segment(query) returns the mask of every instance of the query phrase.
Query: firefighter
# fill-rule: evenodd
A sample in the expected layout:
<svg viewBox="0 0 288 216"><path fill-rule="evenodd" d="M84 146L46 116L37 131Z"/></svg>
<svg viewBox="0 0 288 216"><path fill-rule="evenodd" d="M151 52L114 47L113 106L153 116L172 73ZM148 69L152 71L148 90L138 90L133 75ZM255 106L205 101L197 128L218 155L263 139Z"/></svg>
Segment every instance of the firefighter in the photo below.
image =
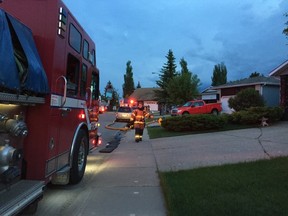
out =
<svg viewBox="0 0 288 216"><path fill-rule="evenodd" d="M134 110L131 116L131 121L134 122L135 136L135 141L137 142L142 141L143 132L145 125L145 118L151 117L152 118L154 117L150 115L144 108L143 102L141 101L139 101L138 104L137 109Z"/></svg>

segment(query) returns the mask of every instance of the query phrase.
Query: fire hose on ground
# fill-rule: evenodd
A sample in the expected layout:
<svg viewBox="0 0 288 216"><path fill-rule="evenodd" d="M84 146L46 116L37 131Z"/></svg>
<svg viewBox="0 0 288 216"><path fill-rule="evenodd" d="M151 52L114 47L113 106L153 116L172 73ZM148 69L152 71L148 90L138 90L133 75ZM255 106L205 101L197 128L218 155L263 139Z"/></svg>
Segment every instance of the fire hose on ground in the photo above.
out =
<svg viewBox="0 0 288 216"><path fill-rule="evenodd" d="M117 122L113 121L112 123L105 126L105 128L111 130L126 131L133 129L133 123L127 123L125 127L113 127L113 125ZM161 124L162 118L159 118L159 119L151 121L145 123L145 127L146 127L151 124L156 123L160 124L158 125L161 126Z"/></svg>

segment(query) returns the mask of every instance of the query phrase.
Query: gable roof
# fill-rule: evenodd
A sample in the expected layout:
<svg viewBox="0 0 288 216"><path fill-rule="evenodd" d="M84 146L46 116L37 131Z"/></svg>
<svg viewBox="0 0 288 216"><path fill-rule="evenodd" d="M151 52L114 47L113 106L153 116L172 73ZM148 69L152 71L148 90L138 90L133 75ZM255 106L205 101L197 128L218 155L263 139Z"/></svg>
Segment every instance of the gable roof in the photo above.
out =
<svg viewBox="0 0 288 216"><path fill-rule="evenodd" d="M229 82L225 84L213 87L212 88L212 89L216 89L227 88L243 86L258 85L273 85L280 86L280 81L279 79L274 77L270 77L258 76L259 77L245 78L240 80L234 81Z"/></svg>
<svg viewBox="0 0 288 216"><path fill-rule="evenodd" d="M286 60L286 61L277 67L269 73L269 76L277 76L284 75L288 75L288 60Z"/></svg>
<svg viewBox="0 0 288 216"><path fill-rule="evenodd" d="M155 101L156 99L155 90L161 90L161 88L138 88L136 89L135 89L133 93L129 96L129 98L133 98L137 100L146 101Z"/></svg>

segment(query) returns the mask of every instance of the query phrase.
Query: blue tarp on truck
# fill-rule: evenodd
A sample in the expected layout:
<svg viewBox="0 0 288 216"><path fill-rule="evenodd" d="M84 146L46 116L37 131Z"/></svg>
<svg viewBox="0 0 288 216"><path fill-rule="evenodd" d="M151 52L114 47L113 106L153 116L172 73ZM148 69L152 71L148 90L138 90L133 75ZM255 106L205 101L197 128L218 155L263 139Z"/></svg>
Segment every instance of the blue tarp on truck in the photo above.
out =
<svg viewBox="0 0 288 216"><path fill-rule="evenodd" d="M1 91L11 91L20 94L45 94L49 93L49 89L47 77L35 44L31 30L20 22L1 9L0 10L0 85Z"/></svg>

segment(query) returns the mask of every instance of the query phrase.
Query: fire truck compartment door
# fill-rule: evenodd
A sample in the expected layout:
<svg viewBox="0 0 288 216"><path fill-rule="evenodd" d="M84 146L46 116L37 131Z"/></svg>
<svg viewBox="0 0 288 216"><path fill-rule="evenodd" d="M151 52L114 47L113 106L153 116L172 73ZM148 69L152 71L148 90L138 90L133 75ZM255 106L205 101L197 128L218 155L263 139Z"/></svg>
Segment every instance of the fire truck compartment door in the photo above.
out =
<svg viewBox="0 0 288 216"><path fill-rule="evenodd" d="M0 9L0 66L0 85L6 88L13 90L27 90L36 93L45 94L49 93L48 80L39 55L35 44L31 30L27 27L11 16ZM25 63L20 66L24 67L21 75L17 67L15 59L16 57L15 53L21 49L22 48L24 57L21 58ZM20 42L16 46L12 44L15 40ZM13 41L11 34L15 37Z"/></svg>
<svg viewBox="0 0 288 216"><path fill-rule="evenodd" d="M17 69L13 55L13 47L9 29L7 21L5 16L5 12L4 11L0 9L0 57L1 55L0 62L0 85L10 89L13 90L18 90L20 86L20 83Z"/></svg>

